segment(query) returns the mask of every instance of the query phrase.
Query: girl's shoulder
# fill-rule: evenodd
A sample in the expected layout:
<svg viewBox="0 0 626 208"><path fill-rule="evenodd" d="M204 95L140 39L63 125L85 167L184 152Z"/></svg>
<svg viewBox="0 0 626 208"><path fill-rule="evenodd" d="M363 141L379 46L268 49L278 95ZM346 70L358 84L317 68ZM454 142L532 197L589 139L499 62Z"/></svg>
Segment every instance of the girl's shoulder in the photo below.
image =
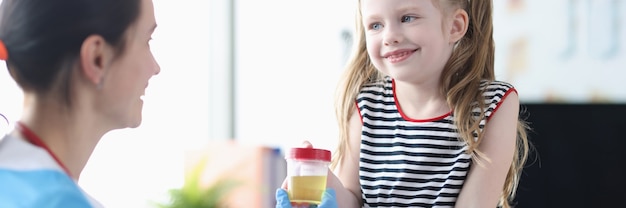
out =
<svg viewBox="0 0 626 208"><path fill-rule="evenodd" d="M514 86L510 83L504 81L494 80L482 80L480 86L480 90L485 98L487 103L497 103L501 101L505 96L512 92L517 93L517 92Z"/></svg>
<svg viewBox="0 0 626 208"><path fill-rule="evenodd" d="M485 106L486 108L484 109L486 118L489 119L493 113L497 110L500 105L506 98L509 94L513 93L517 93L515 87L510 83L504 81L492 80L482 80L481 82L480 89L482 92L484 99ZM480 109L478 107L475 111Z"/></svg>
<svg viewBox="0 0 626 208"><path fill-rule="evenodd" d="M391 77L387 76L379 79L371 80L368 82L364 83L362 88L380 88L391 87L393 84L393 80Z"/></svg>
<svg viewBox="0 0 626 208"><path fill-rule="evenodd" d="M393 86L393 81L392 79L388 77L384 77L383 79L373 80L363 84L361 88L360 86L359 92L359 96L362 96L372 94L379 95L388 94L392 94Z"/></svg>
<svg viewBox="0 0 626 208"><path fill-rule="evenodd" d="M505 91L514 90L515 88L512 84L504 81L496 80L482 80L480 86L480 90L482 90L486 92L491 91Z"/></svg>

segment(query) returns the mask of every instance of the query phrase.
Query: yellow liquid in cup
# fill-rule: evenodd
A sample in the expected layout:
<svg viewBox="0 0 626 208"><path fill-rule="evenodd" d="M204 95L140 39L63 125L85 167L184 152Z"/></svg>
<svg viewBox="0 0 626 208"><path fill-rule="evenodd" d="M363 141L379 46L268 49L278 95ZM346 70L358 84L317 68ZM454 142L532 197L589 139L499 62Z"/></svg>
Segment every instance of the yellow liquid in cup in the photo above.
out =
<svg viewBox="0 0 626 208"><path fill-rule="evenodd" d="M288 192L291 203L299 203L320 204L323 193L325 191L327 178L326 176L293 176L289 178L288 185Z"/></svg>

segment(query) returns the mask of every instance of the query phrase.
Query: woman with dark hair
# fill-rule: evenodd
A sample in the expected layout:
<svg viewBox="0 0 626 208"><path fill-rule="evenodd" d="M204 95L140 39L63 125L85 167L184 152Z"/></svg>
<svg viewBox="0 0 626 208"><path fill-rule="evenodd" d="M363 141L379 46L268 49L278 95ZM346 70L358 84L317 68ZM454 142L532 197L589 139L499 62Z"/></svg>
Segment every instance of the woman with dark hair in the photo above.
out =
<svg viewBox="0 0 626 208"><path fill-rule="evenodd" d="M149 42L156 25L152 0L3 0L0 9L0 59L5 60L10 74L24 93L23 112L13 131L0 140L0 207L101 207L103 206L83 191L77 184L80 175L101 137L111 130L137 127L141 124L143 102L141 98L144 94L150 78L159 73L160 69L151 52Z"/></svg>

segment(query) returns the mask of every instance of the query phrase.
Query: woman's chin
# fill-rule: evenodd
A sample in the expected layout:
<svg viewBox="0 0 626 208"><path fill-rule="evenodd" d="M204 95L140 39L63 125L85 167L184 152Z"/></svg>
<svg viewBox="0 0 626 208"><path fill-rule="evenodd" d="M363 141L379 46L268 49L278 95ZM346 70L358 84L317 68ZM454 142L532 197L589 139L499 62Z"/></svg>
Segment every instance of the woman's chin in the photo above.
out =
<svg viewBox="0 0 626 208"><path fill-rule="evenodd" d="M137 118L133 119L133 120L130 124L129 122L128 128L136 128L140 126L142 122L142 118L141 115Z"/></svg>
<svg viewBox="0 0 626 208"><path fill-rule="evenodd" d="M123 120L119 120L120 124L119 122L121 128L136 128L140 126L142 122L142 116L140 112L138 115L134 115L129 117L127 117Z"/></svg>

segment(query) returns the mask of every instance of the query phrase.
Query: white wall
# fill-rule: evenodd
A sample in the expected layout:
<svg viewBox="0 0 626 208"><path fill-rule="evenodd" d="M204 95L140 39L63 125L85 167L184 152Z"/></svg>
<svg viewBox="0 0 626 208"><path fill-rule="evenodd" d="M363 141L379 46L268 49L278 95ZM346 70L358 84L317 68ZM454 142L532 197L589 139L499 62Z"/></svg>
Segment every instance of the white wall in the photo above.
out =
<svg viewBox="0 0 626 208"><path fill-rule="evenodd" d="M317 147L334 150L337 140L337 130L333 107L335 88L346 58L348 44L343 40L342 30L352 31L353 21L353 0L327 0L305 1L281 0L241 0L237 3L236 18L237 40L236 55L236 135L237 139L244 142L257 143L280 147L284 149L300 145L302 141L309 140Z"/></svg>
<svg viewBox="0 0 626 208"><path fill-rule="evenodd" d="M498 78L511 82L517 87L522 101L537 103L548 102L571 103L626 103L626 65L626 0L556 0L544 1L540 0L506 1L494 0L494 36L496 43L496 70Z"/></svg>

